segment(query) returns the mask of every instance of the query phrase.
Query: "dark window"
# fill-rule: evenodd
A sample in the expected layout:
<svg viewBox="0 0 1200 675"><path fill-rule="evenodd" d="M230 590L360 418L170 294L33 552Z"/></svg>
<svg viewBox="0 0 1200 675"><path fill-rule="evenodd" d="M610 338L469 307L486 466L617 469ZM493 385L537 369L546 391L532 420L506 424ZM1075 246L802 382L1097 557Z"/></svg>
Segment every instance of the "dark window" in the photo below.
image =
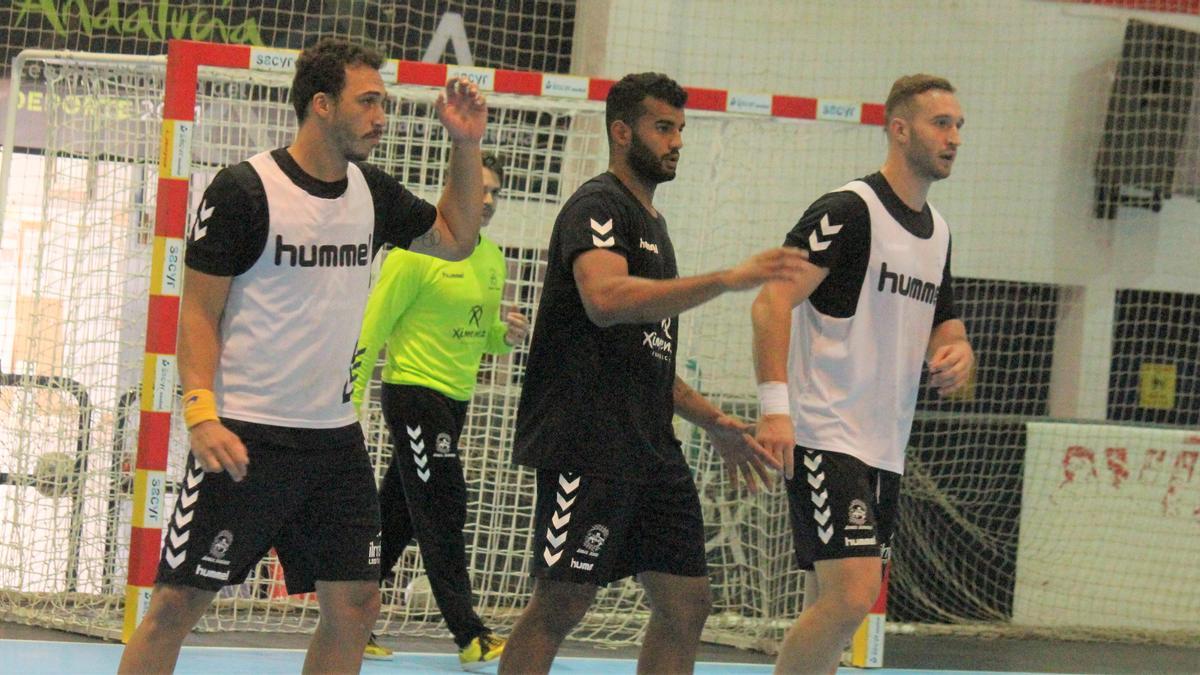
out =
<svg viewBox="0 0 1200 675"><path fill-rule="evenodd" d="M1054 337L1057 321L1059 290L1055 285L1020 282L961 278L955 280L956 306L960 318L964 321L976 358L976 372L973 390L965 397L944 399L925 384L929 373L924 372L917 407L918 415L923 412L957 412L1038 416L1047 415Z"/></svg>
<svg viewBox="0 0 1200 675"><path fill-rule="evenodd" d="M1112 353L1107 418L1114 421L1194 426L1200 423L1200 295L1142 290L1118 290L1115 297Z"/></svg>

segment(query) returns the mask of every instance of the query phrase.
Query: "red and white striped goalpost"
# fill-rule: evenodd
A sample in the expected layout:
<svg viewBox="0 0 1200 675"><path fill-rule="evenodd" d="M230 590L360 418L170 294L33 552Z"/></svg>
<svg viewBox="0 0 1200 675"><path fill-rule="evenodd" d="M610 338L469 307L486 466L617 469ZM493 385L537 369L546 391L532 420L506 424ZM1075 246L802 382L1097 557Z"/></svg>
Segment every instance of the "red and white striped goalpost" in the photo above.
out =
<svg viewBox="0 0 1200 675"><path fill-rule="evenodd" d="M141 394L140 424L135 469L132 523L122 639L127 642L148 608L161 548L167 480L166 475L172 412L176 390L176 341L191 168L191 153L199 68L203 66L273 72L293 72L298 51L173 40L168 45L150 291ZM484 92L582 100L603 101L615 81L597 78L394 60L387 60L381 70L386 82L440 88L452 77L466 76ZM880 126L884 121L884 105L843 100L684 87L689 94L687 109L735 114Z"/></svg>

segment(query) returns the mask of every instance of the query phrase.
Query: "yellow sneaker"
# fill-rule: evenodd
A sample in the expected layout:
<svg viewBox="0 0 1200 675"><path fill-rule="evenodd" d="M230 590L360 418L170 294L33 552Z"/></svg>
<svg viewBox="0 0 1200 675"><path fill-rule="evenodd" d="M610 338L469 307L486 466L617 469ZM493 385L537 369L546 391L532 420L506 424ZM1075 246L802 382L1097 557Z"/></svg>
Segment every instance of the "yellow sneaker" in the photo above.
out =
<svg viewBox="0 0 1200 675"><path fill-rule="evenodd" d="M505 646L506 640L489 632L475 638L466 646L459 650L460 666L467 671L473 671L481 669L489 665L498 663Z"/></svg>
<svg viewBox="0 0 1200 675"><path fill-rule="evenodd" d="M393 660L393 651L377 643L375 635L371 634L364 650L364 659L373 660Z"/></svg>

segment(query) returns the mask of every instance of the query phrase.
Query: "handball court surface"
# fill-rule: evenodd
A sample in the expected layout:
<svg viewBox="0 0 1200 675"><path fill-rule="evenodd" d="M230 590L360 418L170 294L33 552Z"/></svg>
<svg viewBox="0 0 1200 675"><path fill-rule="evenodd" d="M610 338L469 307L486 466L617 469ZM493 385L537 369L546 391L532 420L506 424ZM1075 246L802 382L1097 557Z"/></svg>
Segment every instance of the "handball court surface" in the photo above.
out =
<svg viewBox="0 0 1200 675"><path fill-rule="evenodd" d="M1200 674L1200 645L1189 647L1015 639L990 639L936 636L887 635L885 668L870 670L842 668L838 674L891 675L932 672L941 675L987 675L991 673L1165 673ZM123 646L93 638L53 630L0 622L0 672L18 674L70 674L115 673ZM194 633L187 639L175 672L179 675L239 673L269 674L301 672L307 634L247 633ZM364 661L362 672L367 675L461 673L453 644L449 639L383 637L381 643L397 650L393 661ZM551 672L558 675L604 675L633 674L636 669L636 648L606 649L570 642L561 651ZM770 674L773 657L761 653L705 644L700 649L696 675ZM494 665L483 672L495 672Z"/></svg>

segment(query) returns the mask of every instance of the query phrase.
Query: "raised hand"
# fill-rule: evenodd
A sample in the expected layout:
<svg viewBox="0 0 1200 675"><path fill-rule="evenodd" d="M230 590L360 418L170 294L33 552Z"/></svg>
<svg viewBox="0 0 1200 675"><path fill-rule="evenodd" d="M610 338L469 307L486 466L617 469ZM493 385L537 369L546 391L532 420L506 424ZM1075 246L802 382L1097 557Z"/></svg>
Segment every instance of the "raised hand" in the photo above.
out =
<svg viewBox="0 0 1200 675"><path fill-rule="evenodd" d="M458 77L448 81L444 92L440 93L435 103L435 110L439 119L454 142L478 143L482 139L487 121L487 106L485 97L479 92L477 86L464 77Z"/></svg>

